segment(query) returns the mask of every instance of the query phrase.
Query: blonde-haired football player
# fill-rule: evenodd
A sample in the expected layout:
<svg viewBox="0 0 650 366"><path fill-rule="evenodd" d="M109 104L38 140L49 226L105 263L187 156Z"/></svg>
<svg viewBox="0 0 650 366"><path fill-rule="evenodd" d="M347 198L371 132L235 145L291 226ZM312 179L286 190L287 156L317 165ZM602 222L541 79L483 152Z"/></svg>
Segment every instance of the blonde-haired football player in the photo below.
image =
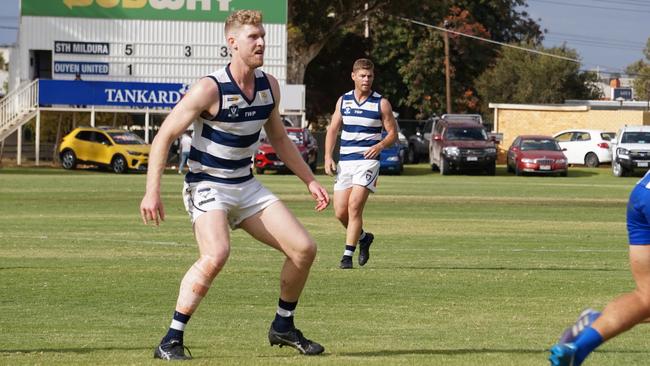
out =
<svg viewBox="0 0 650 366"><path fill-rule="evenodd" d="M184 352L183 335L185 326L228 259L230 248L230 229L242 228L254 238L282 252L286 257L281 273L279 305L268 335L271 345L287 345L309 355L322 353L324 349L320 344L306 339L293 323L293 315L317 251L316 243L287 207L252 175L251 159L258 145L260 130L264 128L268 139L286 164L306 185L310 193L317 202L316 210L321 211L329 205L329 197L325 189L317 182L286 133L279 112L280 94L278 82L274 77L257 69L264 64L265 34L260 11L242 10L229 15L225 26L227 43L232 53L231 62L225 67L199 80L180 101L163 123L152 144L145 194L140 207L142 221L158 224L165 214L160 195L160 182L170 144L194 122L194 130L183 194L184 203L192 221L200 256L183 277L171 326L154 353L154 357L169 360L180 360L192 358Z"/></svg>

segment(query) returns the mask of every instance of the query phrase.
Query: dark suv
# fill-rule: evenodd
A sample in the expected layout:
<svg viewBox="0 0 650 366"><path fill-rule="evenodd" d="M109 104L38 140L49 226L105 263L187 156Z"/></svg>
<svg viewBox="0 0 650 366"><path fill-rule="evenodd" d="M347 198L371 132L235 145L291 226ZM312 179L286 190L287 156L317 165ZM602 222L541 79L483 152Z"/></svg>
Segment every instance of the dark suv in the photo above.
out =
<svg viewBox="0 0 650 366"><path fill-rule="evenodd" d="M448 175L454 171L467 170L478 170L483 171L488 175L495 175L496 153L496 146L494 140L489 138L479 115L445 115L436 120L432 127L429 144L429 160L433 170L438 169L442 175Z"/></svg>

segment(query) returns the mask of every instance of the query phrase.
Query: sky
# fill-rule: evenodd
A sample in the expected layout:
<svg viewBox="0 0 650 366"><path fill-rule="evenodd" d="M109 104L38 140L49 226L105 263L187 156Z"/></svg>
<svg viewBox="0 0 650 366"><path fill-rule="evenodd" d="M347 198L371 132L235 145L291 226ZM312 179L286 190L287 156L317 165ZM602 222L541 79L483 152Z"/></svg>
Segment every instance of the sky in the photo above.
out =
<svg viewBox="0 0 650 366"><path fill-rule="evenodd" d="M548 32L545 37L544 46L549 47L564 45L577 50L581 60L583 69L622 73L629 64L644 58L643 51L650 34L650 0L527 0L528 6L524 10ZM0 45L13 44L16 40L19 0L0 0Z"/></svg>

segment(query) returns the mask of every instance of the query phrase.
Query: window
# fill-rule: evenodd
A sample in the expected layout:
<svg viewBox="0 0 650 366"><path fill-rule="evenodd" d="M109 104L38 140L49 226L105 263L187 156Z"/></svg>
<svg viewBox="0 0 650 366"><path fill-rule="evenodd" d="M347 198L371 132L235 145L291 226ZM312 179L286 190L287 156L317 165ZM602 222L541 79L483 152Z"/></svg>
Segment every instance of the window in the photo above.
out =
<svg viewBox="0 0 650 366"><path fill-rule="evenodd" d="M98 143L106 145L112 145L110 141L106 135L101 132L94 132L93 135L93 140L91 141Z"/></svg>
<svg viewBox="0 0 650 366"><path fill-rule="evenodd" d="M548 151L561 151L556 141L551 139L535 140L531 139L529 140L522 140L521 147L521 151L541 150Z"/></svg>
<svg viewBox="0 0 650 366"><path fill-rule="evenodd" d="M566 142L571 141L573 133L574 132L565 132L567 133L563 133L555 137L555 140L559 142Z"/></svg>
<svg viewBox="0 0 650 366"><path fill-rule="evenodd" d="M92 131L85 131L81 130L83 131L79 131L75 137L76 137L76 139L84 141L92 141Z"/></svg>
<svg viewBox="0 0 650 366"><path fill-rule="evenodd" d="M622 137L621 139L621 143L633 143L646 144L650 143L650 132L625 132Z"/></svg>
<svg viewBox="0 0 650 366"><path fill-rule="evenodd" d="M600 134L602 139L605 140L610 141L614 139L615 137L615 133L613 132L604 132Z"/></svg>
<svg viewBox="0 0 650 366"><path fill-rule="evenodd" d="M591 139L589 133L585 132L577 132L575 133L574 134L574 141L588 141Z"/></svg>

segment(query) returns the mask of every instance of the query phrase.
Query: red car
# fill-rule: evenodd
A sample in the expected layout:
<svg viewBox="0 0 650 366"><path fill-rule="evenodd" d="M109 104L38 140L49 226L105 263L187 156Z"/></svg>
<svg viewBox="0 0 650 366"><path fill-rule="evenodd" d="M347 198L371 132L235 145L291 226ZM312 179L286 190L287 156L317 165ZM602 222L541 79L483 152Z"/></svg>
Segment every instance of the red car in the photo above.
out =
<svg viewBox="0 0 650 366"><path fill-rule="evenodd" d="M316 171L317 161L318 147L316 139L307 128L303 128L287 127L286 130L289 137L296 145L305 162L308 164L312 171ZM254 158L255 173L262 174L267 170L271 170L283 172L290 171L275 152L273 148L268 142L266 138L262 138L261 143Z"/></svg>
<svg viewBox="0 0 650 366"><path fill-rule="evenodd" d="M567 159L557 142L553 137L540 135L523 135L517 137L513 142L507 153L507 168L508 172L514 172L517 176L526 173L559 174L561 176L567 176L568 170Z"/></svg>

